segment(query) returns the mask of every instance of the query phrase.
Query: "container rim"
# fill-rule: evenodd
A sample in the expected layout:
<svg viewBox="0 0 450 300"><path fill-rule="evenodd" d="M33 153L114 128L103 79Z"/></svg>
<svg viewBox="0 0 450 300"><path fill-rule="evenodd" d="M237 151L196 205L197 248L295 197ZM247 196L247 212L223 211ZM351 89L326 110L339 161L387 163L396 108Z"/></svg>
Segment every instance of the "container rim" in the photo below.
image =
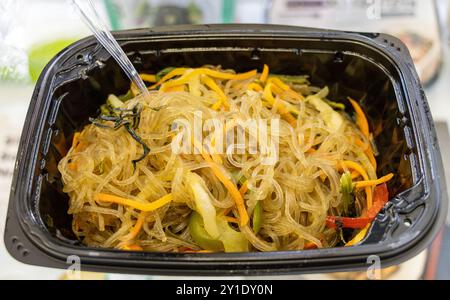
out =
<svg viewBox="0 0 450 300"><path fill-rule="evenodd" d="M350 262L365 264L367 257L375 253L381 257L384 266L392 265L402 253L402 262L418 253L433 238L443 221L447 204L442 169L442 164L434 134L434 127L423 92L416 88L419 84L410 56L402 57L398 53L408 53L405 46L397 39L385 34L365 34L288 26L258 25L248 25L245 30L234 25L208 25L153 28L121 31L113 33L121 44L145 40L157 41L161 40L194 39L224 39L235 38L325 40L336 40L356 43L382 53L395 67L405 87L402 91L403 97L410 99L406 103L412 119L413 131L419 139L416 143L421 174L421 178L416 178L412 187L408 189L415 189L420 185L425 186L417 198L427 197L432 193L438 200L438 205L429 218L433 224L428 231L414 232L407 238L390 241L390 246L383 243L347 247L320 249L310 250L265 252L196 254L192 253L129 252L118 258L117 253L125 254L124 251L118 250L73 246L54 238L49 240L41 221L34 216L24 212L29 211L25 201L21 200L32 197L31 191L22 189L17 186L19 181L32 181L32 168L26 168L25 158L31 158L29 165L33 166L37 164L36 158L30 154L36 152L40 137L32 134L33 128L42 134L42 128L36 127L39 123L35 109L42 103L50 103L46 92L53 83L52 67L64 56L84 48L92 47L98 43L92 35L69 46L57 55L46 67L39 78L27 116L30 121L24 128L20 143L12 186L9 209L15 211L16 216L24 216L19 223L23 233L32 244L50 257L65 262L68 253L79 256L86 265L109 265L113 262L118 266L150 267L162 264L162 268L176 269L182 266L192 267L199 263L209 266L219 263L244 265L248 262L258 262L267 269L288 263L307 264L319 270L321 265L329 263L332 269L345 269L340 264L346 265ZM384 39L394 44L402 51L386 51L391 45L382 42ZM442 189L433 188L432 182L439 182ZM424 125L421 129L414 125L420 122ZM401 198L405 191L393 198ZM34 229L36 224L40 225L40 230ZM405 103L398 103L399 108ZM43 109L49 109L47 104Z"/></svg>

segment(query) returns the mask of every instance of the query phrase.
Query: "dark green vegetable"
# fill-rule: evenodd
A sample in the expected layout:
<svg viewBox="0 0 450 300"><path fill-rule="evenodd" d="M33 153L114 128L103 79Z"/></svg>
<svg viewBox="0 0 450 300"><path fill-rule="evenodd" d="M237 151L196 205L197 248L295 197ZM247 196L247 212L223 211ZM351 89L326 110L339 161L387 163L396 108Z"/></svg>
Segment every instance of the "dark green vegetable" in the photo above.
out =
<svg viewBox="0 0 450 300"><path fill-rule="evenodd" d="M138 105L130 109L123 108L124 103L120 99L113 95L109 95L105 104L100 107L100 115L96 118L89 118L90 122L96 126L103 128L113 129L116 130L123 126L135 141L139 143L143 148L143 154L138 158L132 161L134 171L136 168L136 164L147 156L150 151L150 149L135 131L135 130L139 125L142 109L142 107ZM114 126L109 126L103 122L108 121L114 122Z"/></svg>
<svg viewBox="0 0 450 300"><path fill-rule="evenodd" d="M135 132L130 126L130 124L126 124L125 127L125 128L132 137L137 142L142 146L144 151L142 155L138 158L134 160L132 160L132 162L134 170L136 169L136 164L142 160L147 156L150 151L150 149Z"/></svg>

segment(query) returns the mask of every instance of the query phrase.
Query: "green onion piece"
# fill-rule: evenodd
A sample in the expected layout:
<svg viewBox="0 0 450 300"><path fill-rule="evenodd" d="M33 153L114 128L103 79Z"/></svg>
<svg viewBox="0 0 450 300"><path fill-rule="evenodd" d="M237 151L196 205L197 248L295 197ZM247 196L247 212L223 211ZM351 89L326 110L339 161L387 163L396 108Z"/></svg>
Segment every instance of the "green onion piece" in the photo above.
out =
<svg viewBox="0 0 450 300"><path fill-rule="evenodd" d="M254 208L252 222L252 228L255 233L258 233L261 228L262 220L262 214L263 214L262 210L262 206L260 201L258 201Z"/></svg>
<svg viewBox="0 0 450 300"><path fill-rule="evenodd" d="M270 73L269 78L272 77L278 78L286 83L295 84L309 84L308 77L309 76L303 75L283 75L271 74Z"/></svg>
<svg viewBox="0 0 450 300"><path fill-rule="evenodd" d="M326 103L330 106L335 109L344 110L345 110L345 105L342 103L336 102L326 99L324 99Z"/></svg>
<svg viewBox="0 0 450 300"><path fill-rule="evenodd" d="M340 191L342 195L343 206L343 210L345 215L348 215L349 209L350 204L353 202L353 193L354 185L352 182L351 174L348 172L346 172L341 176L340 181Z"/></svg>

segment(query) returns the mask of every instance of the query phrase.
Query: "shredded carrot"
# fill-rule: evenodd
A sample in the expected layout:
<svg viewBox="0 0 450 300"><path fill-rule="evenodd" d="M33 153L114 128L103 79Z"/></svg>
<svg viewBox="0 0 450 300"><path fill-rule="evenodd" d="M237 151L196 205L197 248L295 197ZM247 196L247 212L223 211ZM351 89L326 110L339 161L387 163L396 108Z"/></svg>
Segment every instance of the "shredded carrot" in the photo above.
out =
<svg viewBox="0 0 450 300"><path fill-rule="evenodd" d="M211 109L216 110L218 110L222 105L222 100L218 100L218 101L214 103L211 107Z"/></svg>
<svg viewBox="0 0 450 300"><path fill-rule="evenodd" d="M68 164L68 168L73 171L77 171L77 165L73 162L72 162Z"/></svg>
<svg viewBox="0 0 450 300"><path fill-rule="evenodd" d="M365 181L369 180L369 178L366 172L358 163L351 161L342 161L341 163L341 167L345 167L356 171L362 176ZM373 203L372 195L372 191L371 187L367 186L365 189L367 199L367 208L371 207Z"/></svg>
<svg viewBox="0 0 450 300"><path fill-rule="evenodd" d="M286 91L290 96L296 99L303 100L305 100L305 97L301 94L298 92L293 91L295 90L289 89L290 90Z"/></svg>
<svg viewBox="0 0 450 300"><path fill-rule="evenodd" d="M76 231L79 231L80 229L79 223L78 220L74 220L73 224L75 228Z"/></svg>
<svg viewBox="0 0 450 300"><path fill-rule="evenodd" d="M263 88L258 84L253 82L249 84L248 87L249 90L255 91L259 92L263 90Z"/></svg>
<svg viewBox="0 0 450 300"><path fill-rule="evenodd" d="M316 149L311 147L312 148L309 148L308 150L304 151L309 154L315 153L317 150Z"/></svg>
<svg viewBox="0 0 450 300"><path fill-rule="evenodd" d="M185 83L189 81L189 79L196 75L205 75L216 78L220 79L233 80L243 80L248 79L256 75L258 71L254 70L248 72L235 74L236 73L228 73L214 70L206 68L198 68L193 70L188 73L184 73L182 77L179 78L166 83L161 87L161 91L165 91L169 87Z"/></svg>
<svg viewBox="0 0 450 300"><path fill-rule="evenodd" d="M183 91L185 90L185 86L184 85L180 85L178 86L174 86L170 88L166 89L166 92L176 92Z"/></svg>
<svg viewBox="0 0 450 300"><path fill-rule="evenodd" d="M290 113L294 113L293 114L298 116L300 113L298 109L288 102L284 101L280 101L282 105L286 106L286 110ZM284 90L279 87L275 85L272 85L271 87L271 91L275 94L280 95L280 98L282 98L283 94L286 93Z"/></svg>
<svg viewBox="0 0 450 300"><path fill-rule="evenodd" d="M281 116L290 124L295 128L297 124L297 121L292 115L283 105L282 103L276 102L276 101L272 94L272 83L267 83L264 89L264 97L271 105L275 105L278 110L279 111Z"/></svg>
<svg viewBox="0 0 450 300"><path fill-rule="evenodd" d="M223 215L225 215L225 216L229 214L232 210L232 207L230 207L228 208L223 211Z"/></svg>
<svg viewBox="0 0 450 300"><path fill-rule="evenodd" d="M139 233L142 229L147 213L145 212L141 212L139 215L137 220L134 226L130 231L128 235L126 235L124 239L127 240L133 240Z"/></svg>
<svg viewBox="0 0 450 300"><path fill-rule="evenodd" d="M217 94L221 105L222 103L227 110L229 109L229 104L226 96L224 93L216 83L211 78L207 76L203 76L202 79L203 82ZM215 103L214 106L216 105Z"/></svg>
<svg viewBox="0 0 450 300"><path fill-rule="evenodd" d="M364 150L364 152L368 158L375 170L377 169L377 164L371 145L365 143L359 139L355 139L355 145L356 145Z"/></svg>
<svg viewBox="0 0 450 300"><path fill-rule="evenodd" d="M352 171L351 174L351 178L354 179L358 178L360 175L360 173L356 171Z"/></svg>
<svg viewBox="0 0 450 300"><path fill-rule="evenodd" d="M75 132L73 138L72 143L72 147L76 147L78 143L78 140L81 134L79 133L81 132Z"/></svg>
<svg viewBox="0 0 450 300"><path fill-rule="evenodd" d="M269 66L268 68L267 64L264 64L262 73L261 74L259 78L259 79L261 82L265 82L267 80L269 73Z"/></svg>
<svg viewBox="0 0 450 300"><path fill-rule="evenodd" d="M82 141L79 141L77 145L74 150L76 152L77 152L81 151L86 144Z"/></svg>
<svg viewBox="0 0 450 300"><path fill-rule="evenodd" d="M72 147L74 152L78 152L83 146L83 144L80 140L81 133L79 132L75 132L72 141ZM77 165L74 161L68 163L68 168L73 171L76 171L77 169Z"/></svg>
<svg viewBox="0 0 450 300"><path fill-rule="evenodd" d="M181 247L177 249L179 250L178 251L182 253L210 253L214 251L209 250L196 250L186 247Z"/></svg>
<svg viewBox="0 0 450 300"><path fill-rule="evenodd" d="M340 163L342 167L345 167L349 169L352 169L358 172L364 179L365 180L369 180L369 178L366 172L362 167L361 165L355 162L346 160L347 161L341 161L341 163Z"/></svg>
<svg viewBox="0 0 450 300"><path fill-rule="evenodd" d="M314 243L309 241L305 243L304 248L305 249L313 249L317 248L317 245Z"/></svg>
<svg viewBox="0 0 450 300"><path fill-rule="evenodd" d="M156 75L150 74L140 73L142 74L139 74L142 80L144 81L153 83L156 82Z"/></svg>
<svg viewBox="0 0 450 300"><path fill-rule="evenodd" d="M75 152L77 152L81 150L85 144L80 138L82 133L76 132L73 137L72 144L72 148L73 148Z"/></svg>
<svg viewBox="0 0 450 300"><path fill-rule="evenodd" d="M257 71L256 70L252 70L247 72L234 74L235 73L228 73L214 70L205 68L198 68L200 69L196 69L199 73L209 75L209 76L221 79L236 80L243 80L248 79L256 75Z"/></svg>
<svg viewBox="0 0 450 300"><path fill-rule="evenodd" d="M248 180L246 180L242 185L239 190L239 191L242 196L246 195L245 194L248 190Z"/></svg>
<svg viewBox="0 0 450 300"><path fill-rule="evenodd" d="M226 176L221 170L214 162L210 161L209 165L213 172L216 176L228 190L235 201L239 214L240 218L240 222L241 226L245 226L248 223L249 219L248 214L246 210L244 201L241 194L240 193L236 187Z"/></svg>
<svg viewBox="0 0 450 300"><path fill-rule="evenodd" d="M369 148L366 149L365 153L373 167L374 167L374 170L378 169L377 168L377 163L372 150L370 146Z"/></svg>
<svg viewBox="0 0 450 300"><path fill-rule="evenodd" d="M214 162L219 164L223 164L223 162L220 156L220 155L217 154L217 152L213 153L211 155ZM211 140L211 145L216 152L215 143L215 136L213 136Z"/></svg>
<svg viewBox="0 0 450 300"><path fill-rule="evenodd" d="M361 139L357 138L355 138L354 141L355 145L363 149L364 150L366 150L369 146L369 144L368 143L364 143Z"/></svg>
<svg viewBox="0 0 450 300"><path fill-rule="evenodd" d="M371 224L372 223L368 223L360 232L357 233L355 237L345 244L345 247L350 246L352 246L356 244L362 240L365 236Z"/></svg>
<svg viewBox="0 0 450 300"><path fill-rule="evenodd" d="M150 203L143 203L130 199L108 194L100 193L96 195L95 200L103 202L114 203L129 206L136 209L146 212L153 211L165 205L173 200L172 194L170 193L164 196L157 200Z"/></svg>
<svg viewBox="0 0 450 300"><path fill-rule="evenodd" d="M291 89L289 85L288 85L278 78L274 77L272 77L267 80L267 83L271 83L276 87L280 88L281 90L285 92L292 97L296 99L303 100L305 99L304 96L299 93L298 93Z"/></svg>
<svg viewBox="0 0 450 300"><path fill-rule="evenodd" d="M201 154L205 160L208 164L214 174L222 183L227 189L230 193L231 197L234 199L240 218L240 225L245 226L249 221L249 217L245 205L243 198L239 191L232 181L227 178L227 176L218 166L212 159L209 154L208 154L200 143L194 139L194 145L200 150Z"/></svg>
<svg viewBox="0 0 450 300"><path fill-rule="evenodd" d="M122 250L135 251L143 251L143 248L141 246L134 244L130 244L132 245L126 245L122 247Z"/></svg>
<svg viewBox="0 0 450 300"><path fill-rule="evenodd" d="M283 81L276 77L272 77L267 80L268 85L270 83L277 86L280 88L284 91L286 91L290 90L290 89L289 85L285 84Z"/></svg>
<svg viewBox="0 0 450 300"><path fill-rule="evenodd" d="M326 173L322 172L323 173L319 175L321 176L319 176L322 182L324 182L325 181L327 177Z"/></svg>
<svg viewBox="0 0 450 300"><path fill-rule="evenodd" d="M362 133L368 138L369 138L369 127L368 122L363 110L357 102L349 97L348 98L348 99L351 103L355 111L357 116L356 119L358 125Z"/></svg>
<svg viewBox="0 0 450 300"><path fill-rule="evenodd" d="M375 180L359 181L355 182L355 187L357 188L361 188L371 186L375 186L386 182L392 179L394 175L393 173L390 173L380 178Z"/></svg>
<svg viewBox="0 0 450 300"><path fill-rule="evenodd" d="M176 76L178 76L183 75L186 70L188 70L188 68L176 68L161 78L160 81L149 87L149 89L153 89L159 86L168 80Z"/></svg>
<svg viewBox="0 0 450 300"><path fill-rule="evenodd" d="M257 74L257 70L252 70L247 72L234 74L233 73L229 73L217 71L211 69L203 68L198 68L200 69L195 69L201 74L205 74L215 78L233 80L243 80L248 79L256 75Z"/></svg>
<svg viewBox="0 0 450 300"><path fill-rule="evenodd" d="M239 223L237 219L233 217L226 216L226 220L231 223L235 223L237 224Z"/></svg>

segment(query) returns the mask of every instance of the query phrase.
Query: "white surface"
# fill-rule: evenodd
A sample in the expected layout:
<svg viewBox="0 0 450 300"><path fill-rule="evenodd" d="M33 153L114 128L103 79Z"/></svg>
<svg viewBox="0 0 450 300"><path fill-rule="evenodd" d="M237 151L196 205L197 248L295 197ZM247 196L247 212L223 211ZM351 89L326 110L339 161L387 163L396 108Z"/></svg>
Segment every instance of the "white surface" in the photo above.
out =
<svg viewBox="0 0 450 300"><path fill-rule="evenodd" d="M387 278L381 278L379 279L398 280L417 280L421 278L423 271L425 267L427 255L427 251L425 250L418 255L406 262L400 265L400 268L392 274ZM330 280L335 279L332 275L328 274L313 274L309 275L304 275L305 279L316 280Z"/></svg>
<svg viewBox="0 0 450 300"><path fill-rule="evenodd" d="M47 268L36 267L23 264L12 258L7 252L3 241L4 229L10 189L11 177L18 145L18 139L20 135L31 95L33 90L32 86L4 86L0 85L0 267L0 279L56 279L64 271ZM9 140L8 144L5 142Z"/></svg>
<svg viewBox="0 0 450 300"><path fill-rule="evenodd" d="M443 65L438 79L425 89L425 93L428 100L429 104L433 117L435 121L445 121L450 125L450 60L449 49L447 49L444 54Z"/></svg>

